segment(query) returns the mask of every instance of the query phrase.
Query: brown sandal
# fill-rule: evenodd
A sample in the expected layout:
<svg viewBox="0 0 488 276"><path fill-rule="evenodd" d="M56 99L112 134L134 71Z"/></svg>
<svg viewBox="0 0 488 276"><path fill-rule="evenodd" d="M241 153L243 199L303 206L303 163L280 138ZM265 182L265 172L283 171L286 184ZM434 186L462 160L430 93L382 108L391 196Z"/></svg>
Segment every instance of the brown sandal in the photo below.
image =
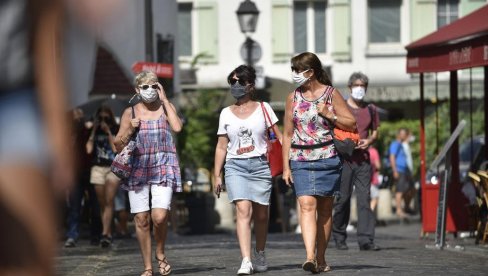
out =
<svg viewBox="0 0 488 276"><path fill-rule="evenodd" d="M162 260L155 256L155 257L158 262L159 271L160 275L164 276L169 275L171 274L172 270L171 266L170 265L167 260L166 255ZM165 264L164 265L164 266L161 265Z"/></svg>
<svg viewBox="0 0 488 276"><path fill-rule="evenodd" d="M152 276L153 274L153 273L152 269L147 269L143 271L140 276L149 276L147 275Z"/></svg>
<svg viewBox="0 0 488 276"><path fill-rule="evenodd" d="M308 259L303 263L302 268L305 271L309 271L313 273L317 271L317 263L315 259Z"/></svg>
<svg viewBox="0 0 488 276"><path fill-rule="evenodd" d="M331 267L325 263L326 264L319 265L317 269L318 274L319 273L323 272L327 272L331 271Z"/></svg>

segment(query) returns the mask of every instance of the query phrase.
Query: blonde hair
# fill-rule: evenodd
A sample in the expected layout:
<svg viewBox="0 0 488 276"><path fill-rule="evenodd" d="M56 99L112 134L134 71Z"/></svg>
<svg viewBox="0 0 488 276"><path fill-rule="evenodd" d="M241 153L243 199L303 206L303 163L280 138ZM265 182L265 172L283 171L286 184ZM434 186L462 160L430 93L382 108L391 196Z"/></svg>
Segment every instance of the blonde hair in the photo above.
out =
<svg viewBox="0 0 488 276"><path fill-rule="evenodd" d="M148 71L142 71L136 75L134 80L135 84L136 87L140 86L143 83L158 82L158 78L156 74L154 72Z"/></svg>

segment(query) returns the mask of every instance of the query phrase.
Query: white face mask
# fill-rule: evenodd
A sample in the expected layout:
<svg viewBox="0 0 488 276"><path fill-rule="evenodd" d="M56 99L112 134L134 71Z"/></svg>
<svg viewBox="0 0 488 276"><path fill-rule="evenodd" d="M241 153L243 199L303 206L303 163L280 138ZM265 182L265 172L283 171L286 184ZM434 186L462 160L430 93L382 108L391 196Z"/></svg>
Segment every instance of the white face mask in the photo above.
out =
<svg viewBox="0 0 488 276"><path fill-rule="evenodd" d="M157 89L149 88L145 90L144 91L141 87L140 89L140 96L143 102L147 103L151 103L157 100L159 97Z"/></svg>
<svg viewBox="0 0 488 276"><path fill-rule="evenodd" d="M357 86L352 88L351 95L353 99L361 101L364 98L365 94L365 88L360 86Z"/></svg>
<svg viewBox="0 0 488 276"><path fill-rule="evenodd" d="M304 73L310 70L309 68L308 70L302 71L304 72L297 73L294 71L292 71L292 77L293 81L298 87L302 85L310 79L311 78L308 78L304 77Z"/></svg>

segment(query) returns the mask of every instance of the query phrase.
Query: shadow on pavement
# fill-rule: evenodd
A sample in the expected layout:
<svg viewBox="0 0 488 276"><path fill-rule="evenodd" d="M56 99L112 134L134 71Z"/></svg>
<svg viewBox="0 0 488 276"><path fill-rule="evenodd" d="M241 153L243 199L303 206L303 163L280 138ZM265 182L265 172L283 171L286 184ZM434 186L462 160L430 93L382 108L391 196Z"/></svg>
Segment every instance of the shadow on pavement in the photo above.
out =
<svg viewBox="0 0 488 276"><path fill-rule="evenodd" d="M224 270L227 268L225 267L199 267L197 268L176 269L173 269L172 274L186 274L195 273L212 271L217 270Z"/></svg>
<svg viewBox="0 0 488 276"><path fill-rule="evenodd" d="M372 269L383 269L392 268L390 267L383 266L367 265L345 265L341 266L332 266L332 270L355 270Z"/></svg>

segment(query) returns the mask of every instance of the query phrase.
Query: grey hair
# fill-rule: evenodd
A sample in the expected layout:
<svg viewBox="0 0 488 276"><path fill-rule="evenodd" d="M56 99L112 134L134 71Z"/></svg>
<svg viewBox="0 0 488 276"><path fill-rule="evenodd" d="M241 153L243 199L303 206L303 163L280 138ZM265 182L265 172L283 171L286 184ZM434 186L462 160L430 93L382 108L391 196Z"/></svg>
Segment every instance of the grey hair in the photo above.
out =
<svg viewBox="0 0 488 276"><path fill-rule="evenodd" d="M364 74L361 72L356 72L352 73L348 81L348 86L351 87L353 83L357 80L361 80L365 85L367 87L369 82L369 78Z"/></svg>

